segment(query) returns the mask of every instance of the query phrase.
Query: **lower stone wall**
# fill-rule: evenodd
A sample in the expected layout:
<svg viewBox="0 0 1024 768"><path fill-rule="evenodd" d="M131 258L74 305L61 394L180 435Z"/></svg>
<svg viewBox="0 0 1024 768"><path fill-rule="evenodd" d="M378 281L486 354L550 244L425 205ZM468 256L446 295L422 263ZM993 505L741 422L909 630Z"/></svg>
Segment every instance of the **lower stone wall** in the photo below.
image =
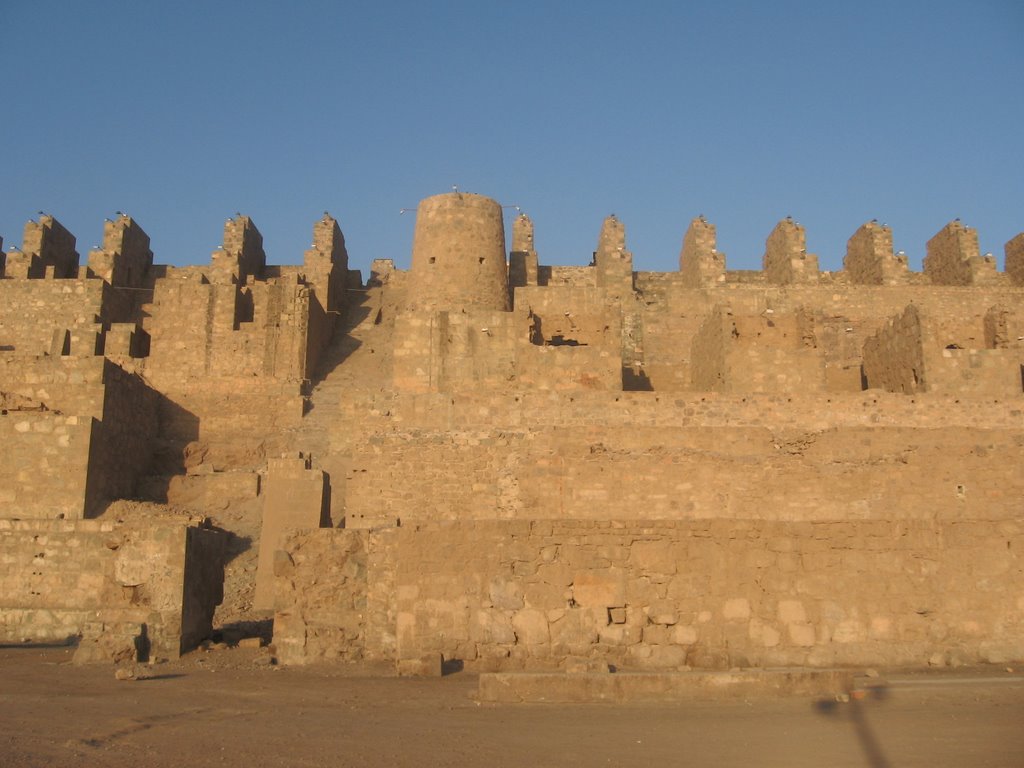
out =
<svg viewBox="0 0 1024 768"><path fill-rule="evenodd" d="M213 610L221 598L224 534L197 527L193 519L163 520L143 519L123 524L97 520L0 520L0 642L59 642L85 637L85 655L92 660L132 654L136 642L154 654L174 658L210 634Z"/></svg>
<svg viewBox="0 0 1024 768"><path fill-rule="evenodd" d="M1018 521L932 521L790 522L754 520L689 520L669 522L570 521L426 523L379 531L326 530L291 534L279 555L275 641L285 664L335 659L411 660L438 653L478 670L556 669L573 657L602 661L623 669L729 668L734 666L921 665L1024 660L1024 526ZM380 631L382 618L390 624L390 631ZM377 582L389 585L383 596Z"/></svg>
<svg viewBox="0 0 1024 768"><path fill-rule="evenodd" d="M279 658L285 663L300 664L322 661L359 661L372 655L367 643L367 574L369 531L316 530L285 535L274 558L274 593L276 609L274 624L274 638Z"/></svg>

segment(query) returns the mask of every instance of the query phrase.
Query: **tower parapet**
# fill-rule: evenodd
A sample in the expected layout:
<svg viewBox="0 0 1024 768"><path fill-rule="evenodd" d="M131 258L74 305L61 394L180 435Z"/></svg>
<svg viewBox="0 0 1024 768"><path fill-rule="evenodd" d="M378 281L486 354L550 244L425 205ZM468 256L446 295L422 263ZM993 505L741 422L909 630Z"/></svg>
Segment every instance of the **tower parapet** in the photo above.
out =
<svg viewBox="0 0 1024 768"><path fill-rule="evenodd" d="M806 248L805 228L788 216L778 223L768 237L763 262L763 267L767 280L771 283L784 285L813 283L818 281L818 260L816 255L807 253Z"/></svg>
<svg viewBox="0 0 1024 768"><path fill-rule="evenodd" d="M1004 247L1005 259L1005 271L1009 275L1012 282L1018 285L1024 285L1024 232L1017 235L1007 242Z"/></svg>
<svg viewBox="0 0 1024 768"><path fill-rule="evenodd" d="M725 270L725 254L716 251L716 227L701 215L692 220L685 234L679 258L679 267L684 286L697 288L713 285L724 280Z"/></svg>
<svg viewBox="0 0 1024 768"><path fill-rule="evenodd" d="M512 228L512 245L509 261L509 283L511 293L517 287L538 285L538 269L539 265L538 256L534 243L534 226L532 221L526 214L520 213L514 221Z"/></svg>
<svg viewBox="0 0 1024 768"><path fill-rule="evenodd" d="M38 222L31 220L26 223L24 230L23 245L20 251L13 251L8 254L4 276L13 278L36 279L46 277L50 272L54 278L74 278L78 277L79 255L75 248L77 239L52 216L40 213Z"/></svg>
<svg viewBox="0 0 1024 768"><path fill-rule="evenodd" d="M250 218L239 214L225 222L222 246L212 254L210 280L215 283L235 283L244 284L249 276L261 277L266 266L266 257L263 247L263 237Z"/></svg>
<svg viewBox="0 0 1024 768"><path fill-rule="evenodd" d="M503 223L501 206L494 200L477 194L454 192L426 198L418 205L411 264L410 301L416 308L442 310L483 309L506 311L510 309Z"/></svg>
<svg viewBox="0 0 1024 768"><path fill-rule="evenodd" d="M957 219L949 223L928 241L923 262L924 271L934 284L949 285L977 285L992 284L998 279L994 257L980 255L979 250L977 231L963 224Z"/></svg>
<svg viewBox="0 0 1024 768"><path fill-rule="evenodd" d="M310 249L304 252L304 268L307 282L314 286L319 300L326 311L340 311L344 305L344 292L348 269L348 255L343 234L336 220L325 212L322 218L313 225L313 241Z"/></svg>
<svg viewBox="0 0 1024 768"><path fill-rule="evenodd" d="M120 214L116 220L107 220L104 225L104 236L102 248L93 249L88 255L88 265L91 275L105 280L115 287L138 287L142 285L147 272L153 264L154 255L150 248L150 237L132 218L125 214Z"/></svg>
<svg viewBox="0 0 1024 768"><path fill-rule="evenodd" d="M625 248L625 226L613 213L603 221L597 249L594 253L594 265L596 269L596 286L608 289L611 298L620 298L633 293L633 269L632 254Z"/></svg>
<svg viewBox="0 0 1024 768"><path fill-rule="evenodd" d="M902 283L907 279L908 267L906 256L893 254L892 228L873 220L859 228L848 240L846 254L844 260L844 267L853 283L873 285L890 285Z"/></svg>

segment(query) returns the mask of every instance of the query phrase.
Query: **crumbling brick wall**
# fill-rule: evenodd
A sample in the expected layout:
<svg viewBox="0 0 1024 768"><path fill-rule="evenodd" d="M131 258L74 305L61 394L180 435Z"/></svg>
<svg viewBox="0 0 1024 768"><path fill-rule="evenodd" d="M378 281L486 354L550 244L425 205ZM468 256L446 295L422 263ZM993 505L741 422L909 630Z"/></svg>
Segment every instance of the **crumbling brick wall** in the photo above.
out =
<svg viewBox="0 0 1024 768"><path fill-rule="evenodd" d="M912 303L899 315L891 319L888 324L865 342L864 351L864 374L868 387L907 394L926 391L927 387L924 350L924 331L919 310Z"/></svg>

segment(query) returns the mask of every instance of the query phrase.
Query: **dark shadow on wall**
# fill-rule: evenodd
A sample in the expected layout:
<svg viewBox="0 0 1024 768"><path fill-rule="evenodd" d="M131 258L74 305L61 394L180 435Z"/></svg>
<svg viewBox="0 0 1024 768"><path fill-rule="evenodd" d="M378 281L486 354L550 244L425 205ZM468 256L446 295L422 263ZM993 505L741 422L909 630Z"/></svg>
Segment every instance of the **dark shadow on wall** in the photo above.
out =
<svg viewBox="0 0 1024 768"><path fill-rule="evenodd" d="M165 502L169 477L161 489L153 489L151 475L183 474L185 470L184 448L199 435L199 417L163 395L149 388L136 376L130 376L111 363L121 381L118 387L130 386L144 391L145 397L126 394L122 411L115 392L120 391L108 381L103 420L92 419L84 504L84 517L91 518L101 515L113 500L123 498L137 498L142 490L145 498Z"/></svg>
<svg viewBox="0 0 1024 768"><path fill-rule="evenodd" d="M151 474L182 474L185 470L185 447L199 439L200 421L198 416L179 403L172 400L163 394L159 394L157 406L158 420L158 428L156 444L151 464Z"/></svg>
<svg viewBox="0 0 1024 768"><path fill-rule="evenodd" d="M77 646L81 639L80 635L69 635L62 640L44 641L29 641L14 643L0 643L0 650L19 649L33 650L53 648L65 648Z"/></svg>
<svg viewBox="0 0 1024 768"><path fill-rule="evenodd" d="M622 387L623 391L654 391L653 385L645 371L641 369L635 369L630 366L623 366L622 371Z"/></svg>
<svg viewBox="0 0 1024 768"><path fill-rule="evenodd" d="M273 631L273 618L232 622L215 629L211 638L215 642L223 642L230 646L236 646L240 640L248 638L260 638L262 645L268 645L272 641Z"/></svg>
<svg viewBox="0 0 1024 768"><path fill-rule="evenodd" d="M351 336L351 331L363 322L373 310L366 293L352 291L353 295L358 297L358 301L353 301L345 313L335 325L332 339L325 345L316 368L312 373L311 381L314 386L324 380L333 370L339 366L361 346L361 342ZM379 315L383 310L378 310Z"/></svg>
<svg viewBox="0 0 1024 768"><path fill-rule="evenodd" d="M329 473L324 470L323 475L324 480L322 497L321 502L321 510L319 528L333 528L331 516L331 481Z"/></svg>
<svg viewBox="0 0 1024 768"><path fill-rule="evenodd" d="M461 672L464 670L464 661L460 659L445 659L442 663L442 676L447 676Z"/></svg>

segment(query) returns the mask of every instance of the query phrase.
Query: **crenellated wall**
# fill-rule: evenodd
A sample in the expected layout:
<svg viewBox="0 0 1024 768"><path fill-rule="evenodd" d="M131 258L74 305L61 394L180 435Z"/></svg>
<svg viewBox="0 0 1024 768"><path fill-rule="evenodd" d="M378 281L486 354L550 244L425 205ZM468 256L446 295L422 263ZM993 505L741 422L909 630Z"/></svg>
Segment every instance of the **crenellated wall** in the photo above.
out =
<svg viewBox="0 0 1024 768"><path fill-rule="evenodd" d="M976 232L954 220L928 242L924 272L911 272L887 225L869 221L850 237L842 271L820 272L801 225L787 217L768 234L762 270L728 270L712 224L701 216L689 222L675 273L637 272L618 216L604 219L591 265L554 267L540 263L532 220L514 217L508 254L500 203L458 191L425 199L419 206L409 271L377 259L365 284L352 269L339 223L325 212L299 265L271 265L255 222L240 214L226 221L222 243L205 266L155 265L148 235L126 214L104 223L103 240L81 268L74 237L49 215L27 225L24 245L0 263L0 568L4 637L82 638L81 658L128 658L145 625L161 648L184 648L206 635L219 588L222 540L199 524L146 527L170 501L210 515L252 544L231 571L233 622L251 621L256 557L260 560L259 610L275 609L274 642L282 661L391 660L404 672L437 653L481 669L557 669L572 657L645 670L690 666L966 663L1022 659L1019 544L1024 452L1024 234L1006 243L1006 272L978 251ZM113 525L139 506L138 529ZM122 502L105 515L110 503L142 493L153 502ZM347 529L302 532L319 524Z"/></svg>
<svg viewBox="0 0 1024 768"><path fill-rule="evenodd" d="M8 278L37 279L48 277L60 279L75 278L79 276L79 255L76 249L76 238L52 216L40 213L38 221L31 220L25 224L22 249L8 251L4 275Z"/></svg>

